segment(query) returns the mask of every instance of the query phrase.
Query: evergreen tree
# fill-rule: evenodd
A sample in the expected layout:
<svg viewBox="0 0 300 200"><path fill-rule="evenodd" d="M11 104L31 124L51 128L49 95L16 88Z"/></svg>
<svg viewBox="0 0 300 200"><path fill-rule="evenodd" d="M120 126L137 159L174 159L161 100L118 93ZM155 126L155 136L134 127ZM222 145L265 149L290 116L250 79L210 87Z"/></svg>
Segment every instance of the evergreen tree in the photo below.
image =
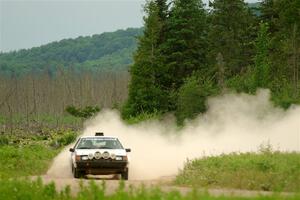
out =
<svg viewBox="0 0 300 200"><path fill-rule="evenodd" d="M244 71L251 63L251 58L253 54L253 47L251 43L255 37L254 18L250 10L244 2L243 0L216 0L209 4L212 9L210 13L209 20L210 24L208 37L209 43L209 62L214 68L215 74L218 70L217 61L217 55L222 55L224 64L225 77L229 78L238 74Z"/></svg>
<svg viewBox="0 0 300 200"><path fill-rule="evenodd" d="M167 19L168 13L168 9L167 0L155 0L156 5L158 10L158 17L159 17L161 21L165 21Z"/></svg>
<svg viewBox="0 0 300 200"><path fill-rule="evenodd" d="M274 78L272 81L272 91L279 99L282 93L290 93L289 98L284 97L284 100L280 100L285 106L289 104L283 101L294 102L300 95L299 81L300 75L300 27L300 0L294 0L287 1L283 0L265 0L262 2L261 13L261 19L270 25L270 35L271 39L270 48L270 56L271 74ZM288 91L281 91L284 87Z"/></svg>
<svg viewBox="0 0 300 200"><path fill-rule="evenodd" d="M155 2L157 6L158 12L158 16L161 23L159 24L161 25L160 30L158 44L160 44L164 43L165 39L166 30L165 23L166 19L167 21L168 13L168 8L167 1L165 0L155 0Z"/></svg>
<svg viewBox="0 0 300 200"><path fill-rule="evenodd" d="M168 110L175 110L174 102L176 102L176 93L178 89L183 83L185 78L190 76L195 71L200 70L204 70L204 65L206 62L206 42L205 38L206 22L206 11L204 10L202 2L198 0L174 0L169 16L166 22L166 37L165 41L161 46L161 67L158 76L158 81L164 90L170 93L168 103Z"/></svg>
<svg viewBox="0 0 300 200"><path fill-rule="evenodd" d="M271 79L269 55L269 47L270 41L268 29L268 24L262 22L260 23L258 35L254 42L255 50L255 54L253 59L255 64L250 68L249 67L245 73L235 75L232 79L227 79L227 84L230 88L234 88L237 92L253 93L252 94L256 92L257 88L270 88L271 84Z"/></svg>
<svg viewBox="0 0 300 200"><path fill-rule="evenodd" d="M123 117L127 118L131 116L136 116L142 113L151 113L162 110L162 100L163 96L159 87L156 83L156 79L157 65L156 58L158 55L158 50L160 38L162 24L162 20L160 17L160 13L162 12L159 8L158 4L154 1L148 1L145 7L146 16L144 18L144 34L139 39L139 45L137 50L134 56L134 64L130 67L131 80L129 86L129 96L127 101L123 109Z"/></svg>
<svg viewBox="0 0 300 200"><path fill-rule="evenodd" d="M256 53L254 60L255 60L254 79L254 88L268 88L269 85L270 87L270 68L268 54L268 50L270 41L268 33L268 25L264 23L262 23L261 22L259 31L258 36L255 43Z"/></svg>

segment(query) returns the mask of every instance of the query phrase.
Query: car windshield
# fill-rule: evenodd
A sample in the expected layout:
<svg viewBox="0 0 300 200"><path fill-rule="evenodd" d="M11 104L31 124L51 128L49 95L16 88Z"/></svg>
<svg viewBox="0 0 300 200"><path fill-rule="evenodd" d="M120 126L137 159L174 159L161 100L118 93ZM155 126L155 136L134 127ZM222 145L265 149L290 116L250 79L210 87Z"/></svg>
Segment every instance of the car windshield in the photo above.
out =
<svg viewBox="0 0 300 200"><path fill-rule="evenodd" d="M79 142L76 148L77 149L123 149L122 145L121 144L117 138L98 138L94 137L96 138L82 138Z"/></svg>

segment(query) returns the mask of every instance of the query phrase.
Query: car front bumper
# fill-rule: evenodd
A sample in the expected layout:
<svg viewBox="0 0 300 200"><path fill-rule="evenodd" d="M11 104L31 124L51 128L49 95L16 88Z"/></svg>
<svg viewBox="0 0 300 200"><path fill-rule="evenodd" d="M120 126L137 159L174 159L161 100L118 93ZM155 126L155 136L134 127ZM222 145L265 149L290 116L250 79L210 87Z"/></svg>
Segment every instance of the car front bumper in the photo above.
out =
<svg viewBox="0 0 300 200"><path fill-rule="evenodd" d="M128 162L126 161L122 161L99 159L101 160L92 160L80 161L76 161L76 169L83 172L87 174L99 175L116 174L125 172L127 169L128 171L127 166Z"/></svg>

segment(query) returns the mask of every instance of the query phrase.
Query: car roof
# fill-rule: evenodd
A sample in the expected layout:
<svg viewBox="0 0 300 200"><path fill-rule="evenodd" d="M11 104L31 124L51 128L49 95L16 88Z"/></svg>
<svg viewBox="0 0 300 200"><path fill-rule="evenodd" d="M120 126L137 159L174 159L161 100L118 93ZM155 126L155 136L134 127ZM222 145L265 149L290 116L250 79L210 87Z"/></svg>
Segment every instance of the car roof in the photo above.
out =
<svg viewBox="0 0 300 200"><path fill-rule="evenodd" d="M83 136L79 138L116 138L117 140L117 137L113 136Z"/></svg>

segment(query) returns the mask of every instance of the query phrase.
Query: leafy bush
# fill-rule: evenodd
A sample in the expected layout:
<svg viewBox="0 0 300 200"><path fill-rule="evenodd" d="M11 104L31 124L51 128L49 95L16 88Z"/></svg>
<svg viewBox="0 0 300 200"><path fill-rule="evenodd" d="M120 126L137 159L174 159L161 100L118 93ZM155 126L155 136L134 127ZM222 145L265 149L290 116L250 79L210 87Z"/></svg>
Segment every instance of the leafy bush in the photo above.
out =
<svg viewBox="0 0 300 200"><path fill-rule="evenodd" d="M68 131L64 131L56 133L53 137L54 137L50 144L51 146L55 147L59 147L68 145L72 143L76 140L77 136L77 133L73 131L67 130Z"/></svg>
<svg viewBox="0 0 300 200"><path fill-rule="evenodd" d="M67 112L73 116L86 119L91 117L93 116L100 111L100 108L97 106L87 106L84 108L77 108L74 106L69 106L66 108L66 112Z"/></svg>
<svg viewBox="0 0 300 200"><path fill-rule="evenodd" d="M73 132L66 132L63 136L58 139L58 142L62 145L64 146L70 144L75 141L76 137L77 137L75 133Z"/></svg>
<svg viewBox="0 0 300 200"><path fill-rule="evenodd" d="M213 86L212 82L206 80L202 81L198 80L199 79L195 76L191 76L193 77L188 78L179 90L178 94L177 105L176 115L178 123L182 125L185 119L192 119L196 117L199 113L202 113L206 111L206 98L211 95L215 94L218 90Z"/></svg>
<svg viewBox="0 0 300 200"><path fill-rule="evenodd" d="M0 135L0 146L7 145L9 144L9 140L8 137L4 135Z"/></svg>
<svg viewBox="0 0 300 200"><path fill-rule="evenodd" d="M260 153L233 153L228 155L224 155L208 157L204 157L200 159L191 160L187 161L185 165L176 178L176 183L178 184L202 186L203 187L227 187L243 189L274 191L300 191L300 153L291 153L275 152L268 147L262 148Z"/></svg>
<svg viewBox="0 0 300 200"><path fill-rule="evenodd" d="M160 119L161 115L159 112L155 112L153 113L143 113L138 115L134 117L131 117L127 119L126 118L126 122L129 124L136 124L144 121L155 120Z"/></svg>

